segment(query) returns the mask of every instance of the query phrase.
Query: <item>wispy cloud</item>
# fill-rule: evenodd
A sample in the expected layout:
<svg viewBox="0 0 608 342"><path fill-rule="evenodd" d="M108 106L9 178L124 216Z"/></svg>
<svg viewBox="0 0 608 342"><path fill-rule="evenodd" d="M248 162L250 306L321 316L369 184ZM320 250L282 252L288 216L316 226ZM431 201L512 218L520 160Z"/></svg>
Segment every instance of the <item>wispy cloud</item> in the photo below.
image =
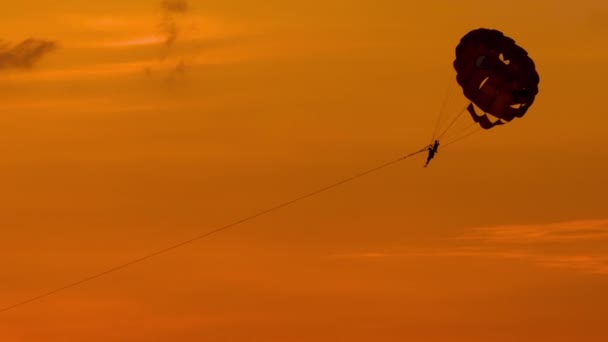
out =
<svg viewBox="0 0 608 342"><path fill-rule="evenodd" d="M84 63L80 65L55 67L39 71L35 73L0 73L0 81L21 83L30 82L89 80L111 79L131 75L146 75L150 77L168 82L174 81L173 77L182 75L187 70L192 72L203 67L226 65L253 60L258 56L253 55L249 47L243 44L239 45L240 41L235 39L235 43L228 41L209 42L207 47L204 43L200 43L201 50L207 50L204 56L192 55L167 58L164 63L159 63L155 57L135 59L130 61L111 63ZM188 57L188 64L184 61Z"/></svg>
<svg viewBox="0 0 608 342"><path fill-rule="evenodd" d="M510 259L530 259L530 253L520 250L497 250L493 248L465 246L466 247L451 247L443 248L421 249L414 250L404 254L404 256L435 257L486 257Z"/></svg>
<svg viewBox="0 0 608 342"><path fill-rule="evenodd" d="M608 239L608 219L600 219L596 220L582 220L543 224L537 224L509 225L471 229L470 233L456 239L480 240L488 242L505 243L526 243L533 244L555 242L563 242L567 243L579 240L600 239Z"/></svg>
<svg viewBox="0 0 608 342"><path fill-rule="evenodd" d="M392 254L380 252L358 252L360 253L355 253L335 254L329 255L328 258L333 259L376 259L381 258L394 257L394 255Z"/></svg>
<svg viewBox="0 0 608 342"><path fill-rule="evenodd" d="M156 45L163 42L165 40L161 37L149 35L147 36L142 36L134 38L128 39L117 40L99 44L100 47L132 47L152 45Z"/></svg>
<svg viewBox="0 0 608 342"><path fill-rule="evenodd" d="M608 255L565 255L563 256L536 256L534 261L538 264L547 267L568 268L589 273L608 275Z"/></svg>
<svg viewBox="0 0 608 342"><path fill-rule="evenodd" d="M446 255L455 256L497 257L502 258L514 258L526 260L543 267L571 269L587 273L602 274L608 274L608 249L595 247L598 241L608 240L608 219L594 219L590 220L579 220L541 224L527 224L486 227L472 229L465 234L455 239L467 242L467 246L454 248L443 251Z"/></svg>
<svg viewBox="0 0 608 342"><path fill-rule="evenodd" d="M50 81L54 82L61 81L84 80L98 80L104 78L110 78L118 76L133 75L140 73L145 67L151 63L151 59L139 61L122 63L112 63L89 65L79 67L45 70L32 74L8 74L0 76L0 80L4 82L20 82L43 81ZM199 63L202 65L221 64L210 62L208 63ZM171 71L167 66L162 69Z"/></svg>
<svg viewBox="0 0 608 342"><path fill-rule="evenodd" d="M160 26L164 34L165 38L165 43L167 47L171 47L177 39L180 31L180 28L178 24L178 20L177 16L189 12L190 8L188 4L185 0L162 0L161 5L163 12L162 20Z"/></svg>
<svg viewBox="0 0 608 342"><path fill-rule="evenodd" d="M171 84L171 83L175 82L178 78L183 76L186 72L188 68L188 67L183 59L181 59L174 67L170 69L167 78L165 79L167 83Z"/></svg>
<svg viewBox="0 0 608 342"><path fill-rule="evenodd" d="M162 16L160 26L164 39L165 46L167 49L161 57L161 61L168 56L176 43L181 30L181 26L178 19L180 15L184 15L190 12L190 6L186 0L162 0L161 3ZM164 81L169 85L173 85L179 77L183 77L187 69L187 65L186 60L182 57L176 65L171 68ZM151 68L147 66L146 70L151 70Z"/></svg>
<svg viewBox="0 0 608 342"><path fill-rule="evenodd" d="M608 275L608 253L570 253L565 251L549 252L538 250L523 250L504 248L499 248L493 246L488 248L462 247L451 247L443 248L423 249L400 255L402 257L426 257L449 258L490 258L516 260L530 263L542 267L568 269L584 273Z"/></svg>
<svg viewBox="0 0 608 342"><path fill-rule="evenodd" d="M42 40L30 38L18 44L12 46L6 43L0 45L0 70L5 69L30 69L43 57L57 48L57 43L49 40Z"/></svg>
<svg viewBox="0 0 608 342"><path fill-rule="evenodd" d="M406 250L383 252L371 252L345 253L329 255L329 259L352 260L365 260L369 259L388 260L408 258L491 258L525 262L541 267L565 269L590 274L608 275L608 251L601 242L608 240L608 219L595 219L591 220L579 220L542 224L529 224L494 226L470 229L463 234L443 241L442 246L434 247L411 248Z"/></svg>
<svg viewBox="0 0 608 342"><path fill-rule="evenodd" d="M150 13L126 14L109 16L65 14L60 17L62 23L71 27L79 27L77 38L69 41L69 47L91 47L89 48L124 46L124 42L134 41L137 46L139 41L145 40L151 45L157 45L165 47L168 39L172 37L172 43L183 42L203 41L221 39L237 36L249 35L253 33L254 28L250 26L245 26L239 21L230 18L194 12L191 8L185 13L170 14L160 5L160 16L158 12ZM168 21L175 23L178 35L171 37L167 34L166 25Z"/></svg>

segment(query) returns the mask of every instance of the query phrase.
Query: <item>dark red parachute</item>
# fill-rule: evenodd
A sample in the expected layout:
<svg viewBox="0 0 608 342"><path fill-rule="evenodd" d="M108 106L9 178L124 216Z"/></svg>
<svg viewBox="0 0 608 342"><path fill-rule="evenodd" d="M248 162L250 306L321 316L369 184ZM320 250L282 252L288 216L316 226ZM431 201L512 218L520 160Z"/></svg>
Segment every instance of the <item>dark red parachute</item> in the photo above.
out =
<svg viewBox="0 0 608 342"><path fill-rule="evenodd" d="M473 118L482 128L487 129L509 122L516 117L521 118L533 103L538 91L539 76L535 69L535 64L524 49L515 44L515 41L497 30L481 28L470 32L463 37L456 49L456 58L453 65L457 73L457 82L462 87L464 94L471 102L467 109Z"/></svg>

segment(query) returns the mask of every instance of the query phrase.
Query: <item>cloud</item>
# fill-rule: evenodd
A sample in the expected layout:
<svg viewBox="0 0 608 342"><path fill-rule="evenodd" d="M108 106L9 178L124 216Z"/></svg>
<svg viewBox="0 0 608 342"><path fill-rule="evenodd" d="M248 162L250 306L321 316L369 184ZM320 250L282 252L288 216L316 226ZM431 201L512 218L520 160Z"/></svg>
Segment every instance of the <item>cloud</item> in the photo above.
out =
<svg viewBox="0 0 608 342"><path fill-rule="evenodd" d="M167 84L172 85L180 78L184 76L188 68L185 61L182 59L172 68L170 69L168 74L165 80L166 80Z"/></svg>
<svg viewBox="0 0 608 342"><path fill-rule="evenodd" d="M445 248L423 249L411 251L404 255L408 256L429 257L429 256L436 257L486 257L510 259L528 259L531 257L530 253L519 250L498 250L491 248L475 246L477 247L468 246L463 247L451 247Z"/></svg>
<svg viewBox="0 0 608 342"><path fill-rule="evenodd" d="M396 255L380 252L362 252L360 253L355 253L335 254L329 255L328 258L333 259L375 259L382 258L393 257Z"/></svg>
<svg viewBox="0 0 608 342"><path fill-rule="evenodd" d="M597 242L608 241L608 219L593 219L591 220L578 220L541 224L529 224L497 226L472 229L467 233L454 239L466 242L466 246L458 247L451 247L443 250L427 251L421 254L432 255L439 255L455 257L482 257L513 258L525 260L542 267L569 269L587 273L608 275L608 251L603 248L598 248Z"/></svg>
<svg viewBox="0 0 608 342"><path fill-rule="evenodd" d="M458 238L459 239L469 239L500 243L523 243L532 244L561 242L566 243L583 240L587 240L608 239L608 219L598 219L596 220L580 220L554 223L542 224L508 225L473 229L469 234Z"/></svg>
<svg viewBox="0 0 608 342"><path fill-rule="evenodd" d="M167 57L177 41L181 30L181 28L178 22L177 15L184 15L190 11L190 7L186 0L162 0L161 4L162 16L160 26L163 36L164 42L166 49L161 56L161 61ZM173 85L177 79L183 77L187 69L186 64L182 56L177 64L170 68L169 72L165 79L168 85ZM151 67L147 67L148 72L145 73L150 76Z"/></svg>
<svg viewBox="0 0 608 342"><path fill-rule="evenodd" d="M170 48L177 40L180 30L176 16L176 15L188 13L190 9L188 3L184 0L163 0L161 3L161 7L163 11L162 22L161 20L160 26L165 38L165 45Z"/></svg>
<svg viewBox="0 0 608 342"><path fill-rule="evenodd" d="M156 36L150 35L128 39L118 40L102 43L98 43L97 46L102 47L116 48L133 47L143 46L156 45L165 41L163 38Z"/></svg>
<svg viewBox="0 0 608 342"><path fill-rule="evenodd" d="M0 45L0 70L7 69L30 69L43 57L57 48L57 43L49 40L40 40L31 38L13 46L5 43Z"/></svg>
<svg viewBox="0 0 608 342"><path fill-rule="evenodd" d="M543 251L533 250L521 250L505 248L498 248L494 246L489 248L458 247L450 248L425 249L416 251L402 255L402 256L417 257L461 258L492 258L524 261L542 267L551 268L568 269L582 273L608 275L608 253L570 253L562 251L547 253Z"/></svg>
<svg viewBox="0 0 608 342"><path fill-rule="evenodd" d="M351 260L366 260L370 259L385 260L416 258L486 258L501 259L528 263L541 267L568 270L589 274L602 275L608 275L608 250L604 247L608 237L608 219L594 219L590 220L579 220L541 224L529 224L494 226L471 229L459 236L447 240L449 244L444 246L413 248L401 251L345 253L329 255L330 259Z"/></svg>
<svg viewBox="0 0 608 342"><path fill-rule="evenodd" d="M534 261L539 265L547 267L563 268L567 268L585 272L585 273L600 274L608 275L608 255L566 255L562 256L537 256Z"/></svg>
<svg viewBox="0 0 608 342"><path fill-rule="evenodd" d="M189 6L185 0L163 0L161 4L162 7L165 11L173 13L184 13L188 11L189 10Z"/></svg>

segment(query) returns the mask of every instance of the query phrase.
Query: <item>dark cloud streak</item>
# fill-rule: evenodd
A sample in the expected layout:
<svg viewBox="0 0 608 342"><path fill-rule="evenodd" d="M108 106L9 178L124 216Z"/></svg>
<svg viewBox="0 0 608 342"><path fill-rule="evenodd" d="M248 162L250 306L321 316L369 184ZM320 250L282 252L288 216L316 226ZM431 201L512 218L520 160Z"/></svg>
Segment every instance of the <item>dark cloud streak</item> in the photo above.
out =
<svg viewBox="0 0 608 342"><path fill-rule="evenodd" d="M57 43L49 40L40 40L31 38L13 46L6 43L0 45L0 70L11 69L31 69L43 57L57 48Z"/></svg>
<svg viewBox="0 0 608 342"><path fill-rule="evenodd" d="M170 48L176 41L178 37L180 29L177 20L175 16L177 14L183 14L188 13L190 9L188 3L184 0L163 0L161 3L161 7L163 11L163 18L160 26L165 36L165 45Z"/></svg>
<svg viewBox="0 0 608 342"><path fill-rule="evenodd" d="M189 6L185 0L163 0L161 4L162 8L167 12L180 13L184 13L189 11Z"/></svg>
<svg viewBox="0 0 608 342"><path fill-rule="evenodd" d="M191 11L190 7L187 0L162 0L161 3L162 17L159 25L164 36L165 42L165 50L161 56L161 61L165 59L169 54L173 52L174 48L179 36L181 29L178 15L185 15ZM173 67L170 70L164 81L169 85L174 85L178 79L183 77L187 70L187 66L184 58L180 58L178 63Z"/></svg>

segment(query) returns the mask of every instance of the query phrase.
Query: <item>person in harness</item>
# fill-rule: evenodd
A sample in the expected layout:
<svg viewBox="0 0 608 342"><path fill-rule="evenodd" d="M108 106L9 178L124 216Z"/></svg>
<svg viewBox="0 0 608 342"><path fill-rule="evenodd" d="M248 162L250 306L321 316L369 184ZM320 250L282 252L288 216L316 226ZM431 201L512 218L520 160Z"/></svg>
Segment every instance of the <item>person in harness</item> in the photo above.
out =
<svg viewBox="0 0 608 342"><path fill-rule="evenodd" d="M427 166L429 163L434 157L437 152L439 145L440 145L438 140L435 140L433 144L429 145L428 150L428 154L426 163L424 167L428 167Z"/></svg>

